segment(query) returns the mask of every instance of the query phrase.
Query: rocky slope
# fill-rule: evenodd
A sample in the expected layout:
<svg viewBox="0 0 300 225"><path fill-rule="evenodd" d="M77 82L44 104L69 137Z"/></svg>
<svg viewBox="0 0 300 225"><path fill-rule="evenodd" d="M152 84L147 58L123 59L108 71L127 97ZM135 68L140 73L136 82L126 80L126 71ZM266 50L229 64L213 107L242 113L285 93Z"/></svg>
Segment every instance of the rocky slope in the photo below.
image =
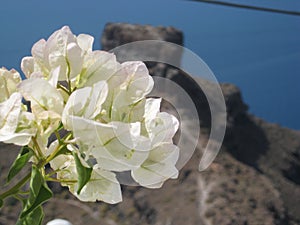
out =
<svg viewBox="0 0 300 225"><path fill-rule="evenodd" d="M238 88L231 84L221 84L227 107L227 127L226 134L221 151L211 166L204 172L198 172L198 164L201 157L201 146L206 143L210 130L210 113L205 96L196 82L207 82L197 78L193 81L184 73L176 69L163 64L148 63L151 74L167 77L178 83L189 93L199 110L199 115L201 122L201 136L198 148L190 160L181 171L178 179L168 181L161 189L153 190L137 187L123 187L124 201L117 205L110 205L103 203L81 203L68 193L68 191L55 184L50 184L55 193L55 198L45 205L46 211L46 221L56 217L69 219L74 225L84 224L89 225L124 225L218 225L293 225L300 224L300 132L281 127L275 124L268 123L248 113L248 108L242 99L242 95ZM183 34L174 28L155 27L124 24L108 24L105 28L102 38L102 47L107 50L131 41L149 39L167 40L182 45L183 43ZM1 188L3 184L3 179L13 158L17 153L18 149L14 146L0 144ZM13 200L9 200L0 212L0 224L7 225L13 224L16 220L19 204Z"/></svg>

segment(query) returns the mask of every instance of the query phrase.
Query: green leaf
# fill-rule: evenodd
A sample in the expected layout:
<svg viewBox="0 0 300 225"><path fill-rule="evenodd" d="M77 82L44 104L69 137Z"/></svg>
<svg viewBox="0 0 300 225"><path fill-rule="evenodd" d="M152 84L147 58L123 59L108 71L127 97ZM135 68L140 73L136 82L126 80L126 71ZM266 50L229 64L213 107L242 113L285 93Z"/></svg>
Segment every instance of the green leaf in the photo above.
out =
<svg viewBox="0 0 300 225"><path fill-rule="evenodd" d="M3 201L4 200L0 199L0 209L3 205Z"/></svg>
<svg viewBox="0 0 300 225"><path fill-rule="evenodd" d="M82 189L87 183L90 179L92 171L92 168L88 168L83 165L82 164L80 159L76 152L73 152L73 155L75 160L76 168L78 175L78 185L77 194L79 195Z"/></svg>
<svg viewBox="0 0 300 225"><path fill-rule="evenodd" d="M23 146L21 150L16 159L12 165L9 171L7 178L7 183L9 183L12 179L14 177L19 173L29 160L32 156L33 154L33 150L27 146Z"/></svg>
<svg viewBox="0 0 300 225"><path fill-rule="evenodd" d="M58 156L59 155L63 154L66 155L71 153L70 149L69 151L67 147L68 146L65 146L61 147L61 148L58 153L54 156L54 158Z"/></svg>
<svg viewBox="0 0 300 225"><path fill-rule="evenodd" d="M49 188L38 168L34 165L33 165L32 169L32 173L30 183L30 192L29 197L20 216L21 220L27 216L42 204L53 196L52 192Z"/></svg>
<svg viewBox="0 0 300 225"><path fill-rule="evenodd" d="M21 217L16 224L17 225L41 225L43 220L44 216L43 210L41 206L39 206L25 217L21 219Z"/></svg>

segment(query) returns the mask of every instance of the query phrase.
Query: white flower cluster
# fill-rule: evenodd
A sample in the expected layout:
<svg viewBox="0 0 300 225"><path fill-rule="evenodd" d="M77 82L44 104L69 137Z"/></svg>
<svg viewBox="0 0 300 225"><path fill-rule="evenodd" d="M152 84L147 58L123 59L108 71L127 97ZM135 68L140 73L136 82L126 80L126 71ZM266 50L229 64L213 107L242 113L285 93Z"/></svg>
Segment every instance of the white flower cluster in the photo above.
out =
<svg viewBox="0 0 300 225"><path fill-rule="evenodd" d="M116 203L122 200L120 185L116 177L116 172L130 172L131 176L138 184L150 188L160 188L166 179L178 177L178 171L175 166L179 156L179 148L173 144L172 139L178 128L178 120L173 116L160 110L161 99L146 97L153 88L154 83L144 63L138 61L132 62L118 63L114 54L102 51L92 51L93 37L83 34L76 36L66 26L51 35L47 41L43 39L37 42L32 49L32 56L23 58L21 68L27 78L22 81L19 74L13 70L0 69L0 141L33 147L38 144L42 157L49 159L52 168L63 185L68 186L71 192L83 201L93 201L100 200L110 203ZM74 152L85 167L93 168L90 179L78 194L78 174ZM63 140L56 140L49 145L48 140L51 134L62 126L71 136L67 145ZM52 155L60 148L60 144L65 144L67 149L63 154ZM22 97L31 104L29 110L22 102Z"/></svg>

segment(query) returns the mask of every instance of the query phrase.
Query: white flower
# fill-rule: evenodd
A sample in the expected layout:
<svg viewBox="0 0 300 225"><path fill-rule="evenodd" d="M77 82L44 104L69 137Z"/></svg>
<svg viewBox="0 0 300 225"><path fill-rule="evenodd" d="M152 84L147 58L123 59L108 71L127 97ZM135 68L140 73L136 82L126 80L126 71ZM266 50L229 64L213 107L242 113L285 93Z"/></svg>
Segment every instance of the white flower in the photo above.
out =
<svg viewBox="0 0 300 225"><path fill-rule="evenodd" d="M84 152L88 156L90 155L94 157L101 168L112 171L127 171L138 167L145 161L148 156L150 147L150 142L147 138L140 135L140 124L138 123L126 124L128 123L113 122L106 124L74 116L71 117L73 134L77 141L80 150Z"/></svg>
<svg viewBox="0 0 300 225"><path fill-rule="evenodd" d="M45 225L72 225L69 221L61 219L55 219L50 221Z"/></svg>
<svg viewBox="0 0 300 225"><path fill-rule="evenodd" d="M159 143L164 143L169 142L167 143L172 143L172 139L178 129L179 125L179 123L176 117L172 115L165 112L160 112L154 118L149 120L146 118L145 122L145 126L149 136L152 142L152 146L155 146L161 144Z"/></svg>
<svg viewBox="0 0 300 225"><path fill-rule="evenodd" d="M139 168L132 170L131 174L133 179L141 185L150 188L160 188L166 180L171 178L174 179L178 177L178 171L175 165L178 159L179 155L179 148L171 143L163 143L158 146L150 151L149 157L147 159Z"/></svg>
<svg viewBox="0 0 300 225"><path fill-rule="evenodd" d="M42 39L35 44L32 48L32 57L27 57L23 58L21 65L22 70L27 78L31 77L32 73L37 72L42 72L45 78L49 80L52 76L53 71L59 67L59 73L58 80L70 80L74 78L81 73L82 68L85 54L86 54L92 51L93 37L85 34L82 34L77 37L72 33L69 27L65 26L59 30L55 32L51 35L47 41Z"/></svg>
<svg viewBox="0 0 300 225"><path fill-rule="evenodd" d="M134 122L142 121L145 111L145 107L146 97L151 91L153 87L154 82L147 69L143 62L128 62L121 64L121 69L116 73L108 80L109 92L106 100L103 107L106 109L106 114L101 118L105 121L111 121Z"/></svg>
<svg viewBox="0 0 300 225"><path fill-rule="evenodd" d="M64 107L64 102L63 98L57 89L55 88L45 80L41 78L34 78L27 79L23 81L19 84L18 88L20 92L27 101L30 101L31 107L32 112L35 117L36 126L38 130L37 135L37 140L40 145L41 150L46 152L46 147L48 143L48 139L53 132L57 129L60 123L62 114ZM33 145L34 143L30 144Z"/></svg>
<svg viewBox="0 0 300 225"><path fill-rule="evenodd" d="M116 111L121 107L125 106L129 106L138 102L146 97L150 93L153 88L154 82L151 76L150 76L147 68L143 62L135 61L133 62L126 62L122 64L122 69L121 71L126 78L121 84L117 86L117 90L114 90L113 103L113 107Z"/></svg>
<svg viewBox="0 0 300 225"><path fill-rule="evenodd" d="M78 184L77 183L78 176L74 159L72 155L59 155L54 159L50 162L51 168L57 171L57 178L63 180L62 183L63 186L68 186L70 191L76 196L79 200L87 202L94 202L100 200L112 204L118 203L122 201L122 197L120 185L114 173L101 169L96 166L93 169L89 182L84 186L79 195L77 193Z"/></svg>
<svg viewBox="0 0 300 225"><path fill-rule="evenodd" d="M8 71L8 70L4 68L0 68L0 89L1 93L0 98L0 102L2 102L8 99L13 93L17 92L17 85L21 82L21 78L19 73L17 71L13 70Z"/></svg>
<svg viewBox="0 0 300 225"><path fill-rule="evenodd" d="M93 51L85 55L81 73L78 79L78 83L77 86L80 87L87 86L91 86L96 83L100 81L107 81L115 74L121 69L121 65L117 62L116 57L113 53L109 53L104 51Z"/></svg>
<svg viewBox="0 0 300 225"><path fill-rule="evenodd" d="M0 90L1 94L0 101L0 141L7 143L12 143L23 146L29 144L31 137L35 135L36 129L30 125L34 124L33 123L34 117L31 113L26 112L26 107L22 103L22 95L17 92L17 85L21 82L21 78L19 74L14 70L9 71L2 68L0 71Z"/></svg>
<svg viewBox="0 0 300 225"><path fill-rule="evenodd" d="M161 99L146 98L153 88L153 80L143 62L129 62L121 64L120 69L116 72L115 67L110 67L107 65L115 65L115 58L110 55L105 55L106 64L95 59L94 64L95 68L90 70L87 74L94 74L85 81L85 85L92 86L78 89L70 96L63 113L63 121L64 125L68 130L72 131L77 144L80 150L86 157L85 161L90 158L94 158L98 167L105 170L118 172L127 171L131 171L135 180L142 185L150 187L160 187L165 180L169 178L175 178L178 172L175 166L178 156L178 149L172 143L172 139L178 128L178 120L173 116L167 113L160 113L160 107ZM97 67L103 74L91 71L97 71ZM146 175L143 181L141 174ZM158 158L159 153L164 155ZM92 85L96 81L99 82Z"/></svg>
<svg viewBox="0 0 300 225"><path fill-rule="evenodd" d="M48 111L61 115L63 111L64 107L63 98L56 88L55 88L48 83L48 82L43 79L39 78L30 78L32 79L27 79L23 81L20 83L18 88L19 90L27 101L30 101L31 105L31 109L34 114L38 117L39 117L40 113L43 113L44 111Z"/></svg>
<svg viewBox="0 0 300 225"><path fill-rule="evenodd" d="M20 75L13 70L0 69L0 141L22 145L28 145L38 152L37 157L32 159L33 163L41 162L38 156L45 158L57 175L57 179L65 186L79 199L83 201L94 201L101 200L113 204L122 201L121 189L115 173L128 171L134 180L141 185L150 188L160 188L168 178L177 178L178 174L176 163L179 157L179 149L174 145L172 140L179 126L178 120L173 116L160 110L161 99L147 98L148 94L153 90L154 82L145 64L138 61L118 63L114 54L102 51L92 51L93 37L83 34L77 36L72 33L69 27L65 26L51 35L47 41L43 39L34 44L31 51L32 56L23 58L21 65L22 70L28 79L22 81ZM48 141L51 134L62 128L67 132L66 136L60 137L49 145ZM81 179L83 171L92 171L89 182ZM22 98L30 102L30 109L23 105ZM79 185L81 190L79 194L77 193ZM56 152L61 149L68 151ZM91 168L85 170L83 167Z"/></svg>
<svg viewBox="0 0 300 225"><path fill-rule="evenodd" d="M106 98L108 91L108 87L106 81L100 81L91 87L87 87L79 89L73 92L69 98L67 103L64 109L62 117L62 121L65 128L71 130L72 126L73 127L70 121L70 116L76 116L91 119L93 119L101 113L102 105Z"/></svg>

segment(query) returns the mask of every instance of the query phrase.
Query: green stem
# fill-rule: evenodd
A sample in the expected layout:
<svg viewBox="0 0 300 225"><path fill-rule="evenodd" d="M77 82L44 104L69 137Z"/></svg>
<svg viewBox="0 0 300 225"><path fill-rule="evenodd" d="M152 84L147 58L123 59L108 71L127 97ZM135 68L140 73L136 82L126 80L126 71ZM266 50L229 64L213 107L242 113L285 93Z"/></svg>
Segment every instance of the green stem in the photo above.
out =
<svg viewBox="0 0 300 225"><path fill-rule="evenodd" d="M68 68L67 79L68 87L69 95L71 95L72 91L71 83L70 76L71 69L70 64L67 58L66 59L67 66Z"/></svg>
<svg viewBox="0 0 300 225"><path fill-rule="evenodd" d="M61 149L67 145L67 143L63 143L58 145L57 146L54 150L46 159L43 163L43 165L45 165L51 161L51 160L55 158ZM60 139L61 141L59 142L64 142L68 140L72 137L72 133L70 133L66 136L64 137L66 138Z"/></svg>
<svg viewBox="0 0 300 225"><path fill-rule="evenodd" d="M46 178L47 181L57 182L62 183L77 183L77 180L69 179L58 179L50 177Z"/></svg>
<svg viewBox="0 0 300 225"><path fill-rule="evenodd" d="M31 172L29 172L24 178L11 188L5 192L0 195L0 199L4 199L9 196L17 194L20 188L29 180L31 176Z"/></svg>
<svg viewBox="0 0 300 225"><path fill-rule="evenodd" d="M59 132L57 130L54 132L57 139L60 144L61 142L61 138Z"/></svg>
<svg viewBox="0 0 300 225"><path fill-rule="evenodd" d="M69 90L65 87L62 85L58 83L57 86L59 88L65 92L66 94L70 95Z"/></svg>
<svg viewBox="0 0 300 225"><path fill-rule="evenodd" d="M44 155L41 150L35 137L32 138L34 145L35 149L36 149L39 156L39 157L43 159L44 157Z"/></svg>

